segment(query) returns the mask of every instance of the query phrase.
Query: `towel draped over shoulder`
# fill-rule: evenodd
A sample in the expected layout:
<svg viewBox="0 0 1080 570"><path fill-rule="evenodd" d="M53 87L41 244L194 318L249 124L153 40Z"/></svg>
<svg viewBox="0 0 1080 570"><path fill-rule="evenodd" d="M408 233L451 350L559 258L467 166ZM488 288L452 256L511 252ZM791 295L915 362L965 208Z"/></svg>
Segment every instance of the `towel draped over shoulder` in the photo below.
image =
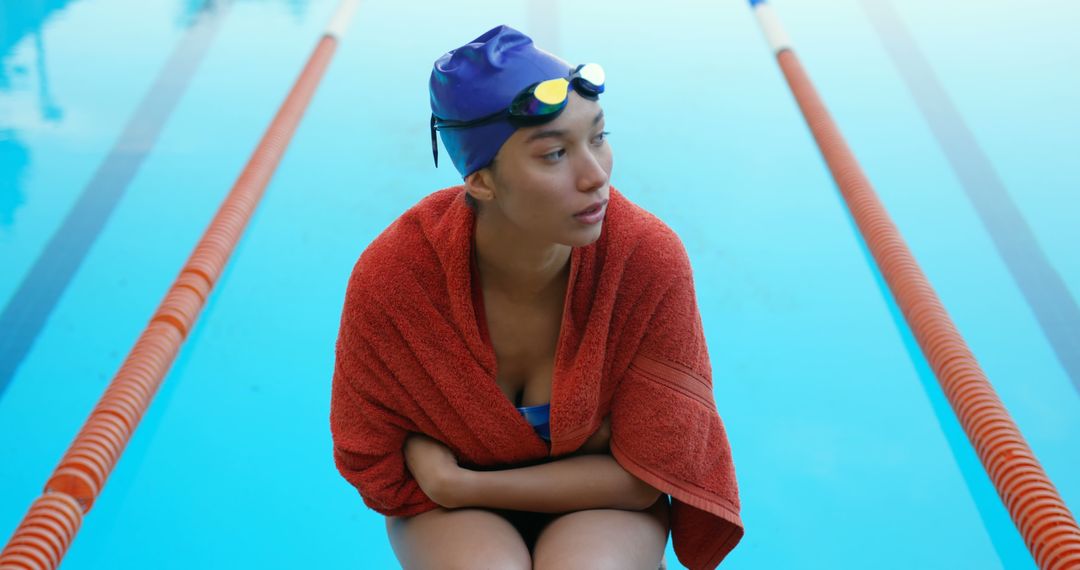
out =
<svg viewBox="0 0 1080 570"><path fill-rule="evenodd" d="M692 570L715 568L743 536L735 471L726 432L714 402L710 362L697 305L690 262L681 240L668 226L611 187L608 209L598 241L572 250L565 308L556 350L550 409L550 448L495 383L497 361L479 314L480 286L473 277L475 214L464 201L462 185L435 191L400 216L363 251L348 282L336 350L330 417L336 467L357 490L368 507L386 516L412 516L439 507L425 495L406 467L402 445L409 433L421 432L447 445L463 467L507 468L557 459L577 451L609 415L611 456L627 471L672 498L671 525L673 547L680 561Z"/></svg>

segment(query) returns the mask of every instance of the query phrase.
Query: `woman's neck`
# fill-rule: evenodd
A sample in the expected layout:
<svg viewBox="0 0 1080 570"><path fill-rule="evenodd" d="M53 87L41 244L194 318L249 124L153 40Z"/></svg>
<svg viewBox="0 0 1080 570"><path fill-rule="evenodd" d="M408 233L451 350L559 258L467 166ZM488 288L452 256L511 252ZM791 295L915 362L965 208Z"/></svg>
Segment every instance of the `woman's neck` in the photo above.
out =
<svg viewBox="0 0 1080 570"><path fill-rule="evenodd" d="M536 241L516 233L516 229L489 216L477 215L474 234L477 262L484 290L496 289L509 300L522 303L548 302L554 295L560 302L569 271L569 264L572 247L562 244Z"/></svg>

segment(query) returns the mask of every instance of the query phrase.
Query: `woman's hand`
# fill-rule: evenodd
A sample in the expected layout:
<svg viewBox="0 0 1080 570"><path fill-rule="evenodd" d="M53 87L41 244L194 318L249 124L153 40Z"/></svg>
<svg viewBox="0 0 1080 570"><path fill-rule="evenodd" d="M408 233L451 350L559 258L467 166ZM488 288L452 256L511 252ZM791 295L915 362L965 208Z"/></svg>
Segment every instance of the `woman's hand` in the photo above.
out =
<svg viewBox="0 0 1080 570"><path fill-rule="evenodd" d="M430 499L444 508L456 508L455 482L464 469L459 466L455 457L447 446L423 434L413 433L408 436L404 445L404 453L407 466L421 488Z"/></svg>
<svg viewBox="0 0 1080 570"><path fill-rule="evenodd" d="M610 428L610 416L607 416L594 434L579 448L575 454L600 454L609 452Z"/></svg>

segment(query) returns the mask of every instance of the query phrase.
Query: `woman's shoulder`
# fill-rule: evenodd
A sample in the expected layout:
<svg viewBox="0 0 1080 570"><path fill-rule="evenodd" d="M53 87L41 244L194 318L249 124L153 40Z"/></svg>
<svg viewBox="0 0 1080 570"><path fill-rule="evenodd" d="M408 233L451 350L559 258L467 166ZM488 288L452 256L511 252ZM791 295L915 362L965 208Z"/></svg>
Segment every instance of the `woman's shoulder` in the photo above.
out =
<svg viewBox="0 0 1080 570"><path fill-rule="evenodd" d="M349 285L376 290L383 290L404 277L405 273L421 271L427 266L440 263L439 253L434 246L451 238L460 224L461 209L468 207L464 204L464 186L458 185L437 190L423 197L394 220L365 247L355 263Z"/></svg>
<svg viewBox="0 0 1080 570"><path fill-rule="evenodd" d="M683 242L675 230L657 216L632 201L612 186L611 190L608 226L607 249L618 258L622 258L627 270L657 278L691 272L690 262Z"/></svg>

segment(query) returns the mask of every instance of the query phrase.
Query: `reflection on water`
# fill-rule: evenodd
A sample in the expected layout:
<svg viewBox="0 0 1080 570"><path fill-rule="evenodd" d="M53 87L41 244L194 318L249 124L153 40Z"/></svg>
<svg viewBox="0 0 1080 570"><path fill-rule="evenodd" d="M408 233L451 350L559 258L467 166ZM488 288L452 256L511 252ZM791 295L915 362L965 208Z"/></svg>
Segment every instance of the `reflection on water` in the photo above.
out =
<svg viewBox="0 0 1080 570"><path fill-rule="evenodd" d="M299 20L306 15L309 5L309 0L193 0L181 0L180 24L186 27L190 27L200 12L212 9L217 5L224 4L275 4L284 5L293 16Z"/></svg>
<svg viewBox="0 0 1080 570"><path fill-rule="evenodd" d="M0 228L10 228L14 223L15 213L26 201L22 193L23 180L32 155L20 137L19 128L29 123L61 123L64 117L63 105L55 99L50 89L46 44L43 31L48 24L76 2L72 0L4 0L0 5ZM178 27L188 28L195 24L200 14L227 3L261 4L283 7L299 21L307 15L310 0L179 0L171 6L180 8L176 18ZM168 10L162 15L166 17L173 10Z"/></svg>
<svg viewBox="0 0 1080 570"><path fill-rule="evenodd" d="M0 59L6 63L6 59L14 47L27 35L31 34L38 35L46 20L55 12L63 10L72 0L23 0L19 1L5 2L0 5ZM9 88L6 65L0 71L0 90L5 90Z"/></svg>
<svg viewBox="0 0 1080 570"><path fill-rule="evenodd" d="M29 162L29 151L23 144L14 128L9 93L34 89L37 94L37 112L42 120L49 122L59 122L63 117L63 110L55 101L49 89L48 76L46 72L45 48L41 30L47 20L70 4L72 0L26 0L0 3L0 184L0 227L10 227L13 223L15 210L25 202L21 189L22 178ZM28 35L31 42L32 66L25 61L15 61L13 56L16 46L20 45Z"/></svg>
<svg viewBox="0 0 1080 570"><path fill-rule="evenodd" d="M19 189L22 176L28 162L28 151L17 138L16 133L13 129L0 129L0 227L9 227L13 224L14 212L24 202L23 197Z"/></svg>

